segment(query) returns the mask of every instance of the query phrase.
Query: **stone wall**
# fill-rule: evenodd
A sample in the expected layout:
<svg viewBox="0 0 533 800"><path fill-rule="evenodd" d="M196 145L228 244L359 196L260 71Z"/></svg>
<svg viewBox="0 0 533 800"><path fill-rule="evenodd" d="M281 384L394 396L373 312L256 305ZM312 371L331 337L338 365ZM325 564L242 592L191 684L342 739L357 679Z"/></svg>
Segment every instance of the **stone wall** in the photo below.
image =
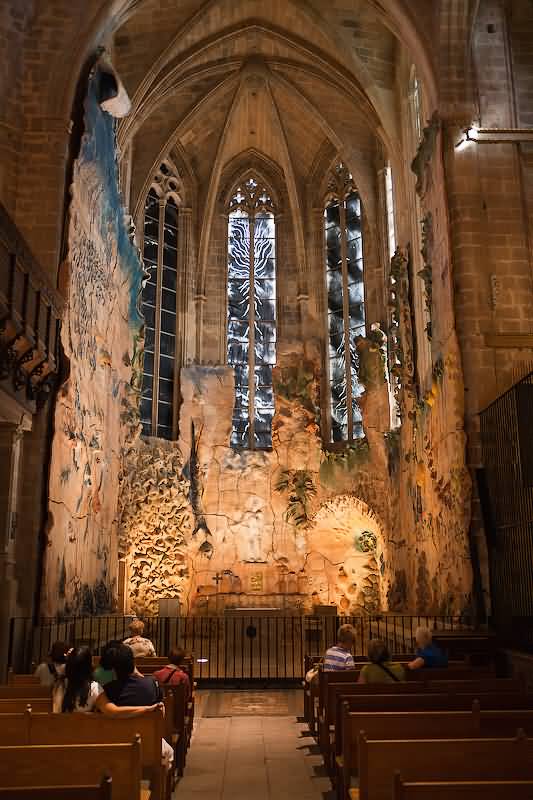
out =
<svg viewBox="0 0 533 800"><path fill-rule="evenodd" d="M96 69L91 76L85 110L85 132L73 175L68 237L68 255L64 265L67 297L61 338L67 375L59 391L55 412L49 487L49 507L42 610L44 615L110 612L116 607L118 557L117 510L119 483L123 455L137 435L136 396L132 385L141 321L136 308L143 272L138 252L133 245L118 191L114 118L99 106L100 69Z"/></svg>
<svg viewBox="0 0 533 800"><path fill-rule="evenodd" d="M386 459L381 460L383 474L379 476L379 458L370 459L368 446L335 456L323 450L319 428L317 365L304 358L279 365L275 371L276 401L272 451L235 451L229 447L234 396L233 374L231 368L194 366L181 370L182 404L180 419L181 438L178 443L142 442L130 457L128 472L131 477L124 483L121 548L129 569L127 608L138 613L156 613L158 597L180 597L184 613L220 613L224 607L247 604L280 605L286 609L311 611L314 603L336 604L344 613L377 610L386 605L385 576L388 565L386 527L369 503L379 506L387 522L391 512L375 482L385 483Z"/></svg>

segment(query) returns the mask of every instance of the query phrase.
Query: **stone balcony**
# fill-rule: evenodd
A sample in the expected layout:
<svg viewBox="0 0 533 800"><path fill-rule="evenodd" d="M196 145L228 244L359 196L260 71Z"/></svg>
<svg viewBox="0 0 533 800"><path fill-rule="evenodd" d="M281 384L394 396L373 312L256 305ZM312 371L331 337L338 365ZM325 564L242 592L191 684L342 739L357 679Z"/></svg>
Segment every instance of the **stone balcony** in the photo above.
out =
<svg viewBox="0 0 533 800"><path fill-rule="evenodd" d="M63 301L59 293L53 287L3 206L0 203L0 388L7 392L29 411L33 413L44 404L54 384L58 370L57 353L59 341L59 323L62 315Z"/></svg>

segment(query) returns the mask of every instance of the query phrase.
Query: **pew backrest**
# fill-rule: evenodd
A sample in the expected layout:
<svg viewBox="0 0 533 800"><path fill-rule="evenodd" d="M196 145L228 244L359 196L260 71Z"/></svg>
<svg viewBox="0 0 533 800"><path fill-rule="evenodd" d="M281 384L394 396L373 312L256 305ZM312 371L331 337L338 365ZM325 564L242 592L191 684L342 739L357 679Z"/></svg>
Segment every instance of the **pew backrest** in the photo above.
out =
<svg viewBox="0 0 533 800"><path fill-rule="evenodd" d="M39 684L30 684L26 685L0 685L0 699L14 699L31 697L34 698L47 698L51 697L52 693L51 687L42 686Z"/></svg>
<svg viewBox="0 0 533 800"><path fill-rule="evenodd" d="M399 772L395 778L393 800L451 800L503 800L533 800L533 781L512 780L506 781L470 781L404 782Z"/></svg>
<svg viewBox="0 0 533 800"><path fill-rule="evenodd" d="M112 779L105 777L99 786L72 786L60 787L62 786L48 787L39 786L24 788L11 788L5 789L0 787L0 800L112 800Z"/></svg>
<svg viewBox="0 0 533 800"><path fill-rule="evenodd" d="M479 715L480 719L480 728L483 735L491 735L495 737L508 736L512 737L517 729L522 729L528 737L533 738L533 709L501 710L482 710Z"/></svg>
<svg viewBox="0 0 533 800"><path fill-rule="evenodd" d="M340 735L336 737L336 753L342 754L348 769L357 768L359 736L363 730L368 739L377 740L385 739L472 738L479 736L480 723L479 718L479 711L429 711L407 712L351 712L348 703L343 702Z"/></svg>
<svg viewBox="0 0 533 800"><path fill-rule="evenodd" d="M35 712L52 712L52 697L37 697L29 696L25 698L0 699L0 714L9 713L24 713L29 706Z"/></svg>
<svg viewBox="0 0 533 800"><path fill-rule="evenodd" d="M360 800L389 800L393 791L394 776L397 769L407 782L450 780L453 775L453 780L488 780L533 779L533 740L524 738L506 739L460 739L386 740L369 740L363 732L359 739L359 786Z"/></svg>
<svg viewBox="0 0 533 800"><path fill-rule="evenodd" d="M58 787L67 787L93 784L100 781L105 776L111 777L113 784L113 800L140 800L141 764L141 743L138 737L132 744L103 744L20 746L0 747L0 786L5 788Z"/></svg>
<svg viewBox="0 0 533 800"><path fill-rule="evenodd" d="M29 712L22 712L20 713L4 713L0 718L0 746L29 744Z"/></svg>
<svg viewBox="0 0 533 800"><path fill-rule="evenodd" d="M39 678L33 674L19 674L9 671L8 674L8 685L17 686L23 686L40 685Z"/></svg>
<svg viewBox="0 0 533 800"><path fill-rule="evenodd" d="M436 710L448 711L471 710L473 702L478 701L481 709L492 710L533 709L533 695L518 693L484 693L448 695L444 693L388 694L375 694L371 695L344 693L340 696L349 703L351 711L374 711L378 712L397 711L426 711Z"/></svg>

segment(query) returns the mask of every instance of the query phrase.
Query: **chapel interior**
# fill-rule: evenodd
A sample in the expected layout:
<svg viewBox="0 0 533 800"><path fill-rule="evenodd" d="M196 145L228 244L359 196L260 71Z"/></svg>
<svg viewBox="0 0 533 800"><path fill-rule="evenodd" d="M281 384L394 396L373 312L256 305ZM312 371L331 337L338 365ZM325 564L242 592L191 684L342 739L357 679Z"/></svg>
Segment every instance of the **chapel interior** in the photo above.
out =
<svg viewBox="0 0 533 800"><path fill-rule="evenodd" d="M356 655L365 656L367 640L378 634L398 655L414 653L414 629L421 623L448 637L483 637L500 675L533 679L533 2L521 0L0 0L0 685L14 672L29 673L56 638L99 648L139 616L160 651L180 639L202 677L228 689L260 677L265 693L247 699L259 717L270 701L261 735L267 757L279 737L289 747L291 702L268 681L303 680L307 657L322 655L342 621L352 621L358 634ZM244 701L236 694L208 734L224 736L230 755L243 739L259 735L251 719L223 729ZM239 799L241 788L210 788L211 796ZM294 785L291 797L328 797ZM267 715L286 708L283 732ZM177 800L198 796L192 781Z"/></svg>

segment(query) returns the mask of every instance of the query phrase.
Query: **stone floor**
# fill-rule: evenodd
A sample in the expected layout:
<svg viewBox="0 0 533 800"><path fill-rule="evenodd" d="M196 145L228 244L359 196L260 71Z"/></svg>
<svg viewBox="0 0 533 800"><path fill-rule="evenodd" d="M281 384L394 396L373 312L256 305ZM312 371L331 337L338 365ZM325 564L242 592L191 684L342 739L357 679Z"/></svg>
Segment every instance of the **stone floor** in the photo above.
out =
<svg viewBox="0 0 533 800"><path fill-rule="evenodd" d="M330 783L325 775L315 742L306 732L306 727L293 716L261 716L256 692L253 707L254 716L204 717L201 712L207 707L208 695L200 692L197 719L184 775L177 788L174 800L199 800L204 797L213 800L329 800L332 796ZM232 699L242 708L241 693L235 692L236 698L226 698L222 708L231 708ZM265 704L269 702L269 692L265 692Z"/></svg>

